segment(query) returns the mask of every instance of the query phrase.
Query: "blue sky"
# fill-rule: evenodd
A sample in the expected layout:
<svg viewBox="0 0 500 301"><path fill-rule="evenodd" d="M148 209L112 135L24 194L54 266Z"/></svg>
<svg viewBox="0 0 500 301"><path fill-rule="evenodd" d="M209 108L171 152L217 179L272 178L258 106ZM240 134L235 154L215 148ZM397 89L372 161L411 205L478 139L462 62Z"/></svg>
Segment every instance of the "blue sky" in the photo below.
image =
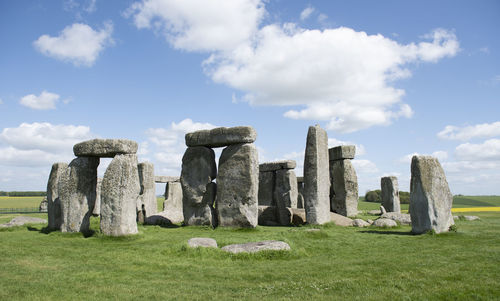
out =
<svg viewBox="0 0 500 301"><path fill-rule="evenodd" d="M500 195L500 1L360 1L206 0L80 1L0 1L0 170L0 190L44 190L52 162L68 162L73 158L72 147L77 142L93 138L128 138L140 143L139 160L154 162L157 175L179 175L186 132L218 126L252 125L258 132L257 145L261 162L283 159L297 160L297 174L301 176L307 128L318 123L327 130L331 147L341 144L356 144L358 152L354 163L358 176L360 194L379 187L382 175L397 175L401 190L409 190L411 154L435 155L443 165L453 194ZM101 175L110 160L102 160L100 170Z"/></svg>

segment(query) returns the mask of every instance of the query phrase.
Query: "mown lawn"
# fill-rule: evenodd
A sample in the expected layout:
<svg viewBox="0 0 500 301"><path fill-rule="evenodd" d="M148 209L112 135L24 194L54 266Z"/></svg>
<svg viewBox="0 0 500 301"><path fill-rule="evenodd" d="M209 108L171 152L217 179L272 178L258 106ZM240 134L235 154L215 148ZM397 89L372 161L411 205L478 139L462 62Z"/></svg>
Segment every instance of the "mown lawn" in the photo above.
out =
<svg viewBox="0 0 500 301"><path fill-rule="evenodd" d="M321 226L319 232L307 232L312 227L258 227L252 230L194 227L162 228L158 226L139 226L140 234L125 238L102 237L98 232L86 239L82 235L56 232L45 234L42 226L22 227L0 231L0 300L90 300L103 299L126 300L150 299L185 300L222 300L233 299L256 300L403 300L408 299L487 300L500 299L500 214L496 212L474 213L481 217L480 221L457 221L458 232L439 235L409 235L410 226L402 226L395 229L345 228L329 225ZM219 250L191 249L185 246L190 237L212 237L222 246L229 244L272 239L287 241L293 249L288 252L267 252L256 255L230 255ZM92 228L98 231L98 218L92 220Z"/></svg>

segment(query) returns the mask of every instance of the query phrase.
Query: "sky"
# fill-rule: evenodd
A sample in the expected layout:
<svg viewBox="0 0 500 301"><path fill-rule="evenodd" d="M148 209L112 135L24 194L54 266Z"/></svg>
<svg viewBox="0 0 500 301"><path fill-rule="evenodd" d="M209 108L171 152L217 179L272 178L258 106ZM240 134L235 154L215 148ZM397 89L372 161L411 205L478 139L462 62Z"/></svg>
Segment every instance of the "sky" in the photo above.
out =
<svg viewBox="0 0 500 301"><path fill-rule="evenodd" d="M346 144L356 144L357 152L353 163L358 176L359 194L364 195L367 190L380 189L380 177L391 175L398 176L400 190L409 191L411 157L415 154L436 156L444 168L452 193L470 195L500 195L500 1L389 1L181 0L102 1L98 0L0 1L0 190L45 190L52 162L70 162L74 157L71 149L75 143L94 138L122 138L137 141L139 161L153 161L156 175L179 176L185 147L184 136L188 132L216 127L248 125L256 129L260 162L288 159L297 161L296 174L301 176L308 126L318 124L328 132L329 147ZM102 159L99 170L101 176L111 159Z"/></svg>

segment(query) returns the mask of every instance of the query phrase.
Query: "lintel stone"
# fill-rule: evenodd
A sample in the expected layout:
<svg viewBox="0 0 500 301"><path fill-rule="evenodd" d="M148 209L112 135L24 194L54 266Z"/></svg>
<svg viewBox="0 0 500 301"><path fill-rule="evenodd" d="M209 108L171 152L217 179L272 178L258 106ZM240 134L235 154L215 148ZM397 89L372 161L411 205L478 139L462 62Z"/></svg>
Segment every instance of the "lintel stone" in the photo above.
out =
<svg viewBox="0 0 500 301"><path fill-rule="evenodd" d="M329 149L329 160L331 161L349 159L354 159L355 155L355 146L353 145L343 145L335 147Z"/></svg>
<svg viewBox="0 0 500 301"><path fill-rule="evenodd" d="M200 146L213 147L222 147L236 144L247 143L252 143L256 140L257 134L254 128L249 126L239 126L237 127L229 127L231 128L223 127L216 128L209 130L202 130L189 133L185 134L185 142L188 147Z"/></svg>
<svg viewBox="0 0 500 301"><path fill-rule="evenodd" d="M75 156L82 157L107 157L112 158L118 154L136 154L138 149L138 145L135 141L124 139L94 139L90 140L84 141L74 145L73 150Z"/></svg>
<svg viewBox="0 0 500 301"><path fill-rule="evenodd" d="M284 169L294 169L296 166L296 161L294 160L283 160L281 161L267 162L259 165L259 170L260 172L273 171Z"/></svg>

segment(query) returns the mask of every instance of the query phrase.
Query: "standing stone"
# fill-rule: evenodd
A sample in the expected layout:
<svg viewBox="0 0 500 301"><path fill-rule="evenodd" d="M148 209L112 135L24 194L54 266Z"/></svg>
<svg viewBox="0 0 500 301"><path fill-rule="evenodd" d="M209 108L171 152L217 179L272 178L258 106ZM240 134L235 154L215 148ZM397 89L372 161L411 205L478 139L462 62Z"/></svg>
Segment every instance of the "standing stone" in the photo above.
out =
<svg viewBox="0 0 500 301"><path fill-rule="evenodd" d="M99 158L91 157L80 157L73 160L65 171L61 176L59 183L58 193L61 204L62 219L61 232L88 232L90 224L90 217L93 211L96 197L97 173L97 168L99 164Z"/></svg>
<svg viewBox="0 0 500 301"><path fill-rule="evenodd" d="M184 221L183 208L183 198L182 187L180 182L169 182L166 184L165 195L165 200L163 204L163 210L162 215L166 217L173 223L178 223Z"/></svg>
<svg viewBox="0 0 500 301"><path fill-rule="evenodd" d="M144 218L148 218L148 217L157 213L157 208L156 189L154 171L154 165L150 162L143 162L138 164L138 169L140 185L141 189L140 194L140 200L141 206L139 209L144 213Z"/></svg>
<svg viewBox="0 0 500 301"><path fill-rule="evenodd" d="M215 226L215 222L213 218L214 203L216 190L216 184L211 181L216 178L217 170L215 159L215 154L213 150L207 147L201 146L195 147L188 147L182 159L182 170L180 179L182 187L183 197L183 209L184 221L186 225L211 225Z"/></svg>
<svg viewBox="0 0 500 301"><path fill-rule="evenodd" d="M387 177L381 177L381 194L382 204L387 212L395 212L400 213L400 200L399 195L398 182L397 177L393 176Z"/></svg>
<svg viewBox="0 0 500 301"><path fill-rule="evenodd" d="M297 208L299 209L303 209L304 207L304 199L303 195L304 189L303 177L297 177L297 187L298 191Z"/></svg>
<svg viewBox="0 0 500 301"><path fill-rule="evenodd" d="M358 186L356 173L350 159L330 161L330 176L332 183L330 198L332 211L345 216L355 216L358 212L357 208L358 204Z"/></svg>
<svg viewBox="0 0 500 301"><path fill-rule="evenodd" d="M309 127L306 144L304 164L304 198L307 224L323 224L330 221L330 205L329 194L330 186L328 158L328 140L326 131L321 129L319 125Z"/></svg>
<svg viewBox="0 0 500 301"><path fill-rule="evenodd" d="M94 208L92 215L95 216L100 216L101 200L101 192L102 178L97 178L96 193L96 198Z"/></svg>
<svg viewBox="0 0 500 301"><path fill-rule="evenodd" d="M273 199L273 192L275 185L275 173L272 171L259 171L259 179L258 202L259 206L276 206L276 205Z"/></svg>
<svg viewBox="0 0 500 301"><path fill-rule="evenodd" d="M119 236L133 234L137 234L136 211L137 201L141 188L139 179L138 168L137 155L133 154L125 154L121 155L116 155L113 159L105 172L101 188L101 218L100 225L101 231L104 235L115 236Z"/></svg>
<svg viewBox="0 0 500 301"><path fill-rule="evenodd" d="M61 204L60 199L58 193L58 184L63 174L68 167L68 163L53 163L52 167L47 185L48 217L48 228L51 230L60 230L62 222Z"/></svg>
<svg viewBox="0 0 500 301"><path fill-rule="evenodd" d="M298 199L297 180L294 170L282 169L276 171L276 182L274 192L274 197L278 211L278 219L281 225L289 225L293 216L287 208L297 208L297 197Z"/></svg>
<svg viewBox="0 0 500 301"><path fill-rule="evenodd" d="M410 210L412 229L413 233L418 234L426 232L432 229L437 233L448 231L450 226L454 224L453 218L451 212L453 198L448 185L445 174L439 162L436 158L429 156L413 156L411 165L410 202Z"/></svg>
<svg viewBox="0 0 500 301"><path fill-rule="evenodd" d="M258 220L258 190L259 172L258 153L254 144L238 144L229 146L223 150L219 161L218 188L216 207L219 224L221 226L244 227L256 227Z"/></svg>

